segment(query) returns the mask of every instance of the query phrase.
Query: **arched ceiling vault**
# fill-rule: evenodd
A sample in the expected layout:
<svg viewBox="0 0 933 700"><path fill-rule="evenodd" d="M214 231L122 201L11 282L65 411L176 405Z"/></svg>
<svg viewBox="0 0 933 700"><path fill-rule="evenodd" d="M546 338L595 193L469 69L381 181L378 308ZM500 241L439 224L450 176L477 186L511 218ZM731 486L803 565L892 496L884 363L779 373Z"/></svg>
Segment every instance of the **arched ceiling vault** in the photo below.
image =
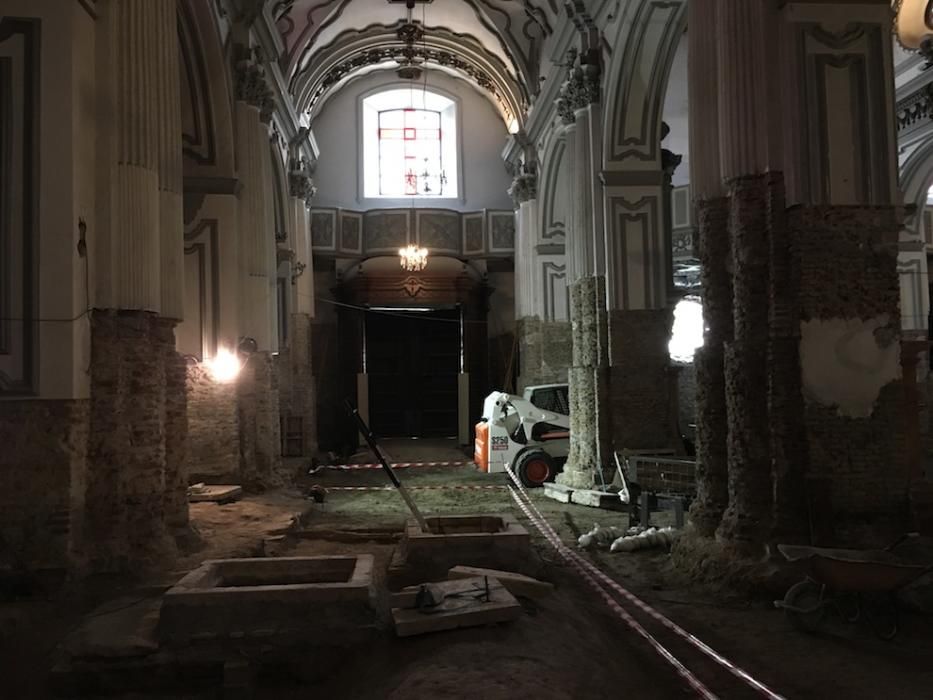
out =
<svg viewBox="0 0 933 700"><path fill-rule="evenodd" d="M541 49L558 21L559 0L418 0L412 19L428 28L416 47L429 72L437 69L467 81L487 96L509 126L513 118L520 123L527 104L538 91ZM361 73L397 66L393 58L404 45L396 32L407 16L404 1L376 0L271 0L271 10L286 49L280 63L299 109L314 115L331 95Z"/></svg>

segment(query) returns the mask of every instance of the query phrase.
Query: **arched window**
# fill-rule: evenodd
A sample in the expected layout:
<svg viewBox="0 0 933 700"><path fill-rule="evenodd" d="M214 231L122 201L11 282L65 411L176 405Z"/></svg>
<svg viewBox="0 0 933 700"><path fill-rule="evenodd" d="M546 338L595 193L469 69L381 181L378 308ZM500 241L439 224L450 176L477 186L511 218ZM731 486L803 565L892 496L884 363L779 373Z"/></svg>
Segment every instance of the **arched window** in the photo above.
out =
<svg viewBox="0 0 933 700"><path fill-rule="evenodd" d="M363 156L363 196L367 198L458 198L457 158L457 126L456 103L443 95L415 88L394 88L368 96L362 100Z"/></svg>

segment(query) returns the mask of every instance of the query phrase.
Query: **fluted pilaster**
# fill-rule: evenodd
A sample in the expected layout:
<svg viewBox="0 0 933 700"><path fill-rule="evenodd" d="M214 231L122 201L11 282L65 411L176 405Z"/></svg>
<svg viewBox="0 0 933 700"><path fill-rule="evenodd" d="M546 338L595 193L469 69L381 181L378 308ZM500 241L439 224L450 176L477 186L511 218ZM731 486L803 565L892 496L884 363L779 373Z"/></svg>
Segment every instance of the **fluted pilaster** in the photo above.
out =
<svg viewBox="0 0 933 700"><path fill-rule="evenodd" d="M592 274L594 270L593 217L591 195L593 176L590 158L589 137L589 110L583 109L575 112L576 121L574 126L577 135L573 141L574 153L574 167L572 180L574 205L573 216L572 245L574 249L572 273L572 280L575 281Z"/></svg>
<svg viewBox="0 0 933 700"><path fill-rule="evenodd" d="M537 199L527 199L520 203L516 215L516 269L515 274L516 318L537 316L544 317L542 294L535 294L535 269L537 265L537 254L535 248L538 220Z"/></svg>
<svg viewBox="0 0 933 700"><path fill-rule="evenodd" d="M718 45L719 82L718 91L719 98L720 150L721 177L726 179L765 172L768 165L768 93L766 65L774 59L766 54L764 40L764 22L768 0L719 0L715 38Z"/></svg>
<svg viewBox="0 0 933 700"><path fill-rule="evenodd" d="M718 18L718 0L690 0L688 22L689 30L688 90L690 110L689 129L690 163L690 185L694 199L706 199L721 195L723 191L720 160L718 74L719 39L716 34Z"/></svg>
<svg viewBox="0 0 933 700"><path fill-rule="evenodd" d="M111 172L111 199L110 266L97 272L108 277L101 280L105 295L99 302L117 308L159 311L161 307L160 288L160 263L159 134L163 113L159 98L159 87L164 71L158 47L158 38L152 29L159 24L160 4L144 0L115 0L109 8L108 25L110 64L113 71L113 87L111 109L113 116L113 144Z"/></svg>
<svg viewBox="0 0 933 700"><path fill-rule="evenodd" d="M314 277L313 266L313 253L310 237L310 215L304 199L292 196L289 200L290 218L290 235L293 239L295 254L294 267L292 273L296 301L295 312L306 314L313 318L315 313Z"/></svg>

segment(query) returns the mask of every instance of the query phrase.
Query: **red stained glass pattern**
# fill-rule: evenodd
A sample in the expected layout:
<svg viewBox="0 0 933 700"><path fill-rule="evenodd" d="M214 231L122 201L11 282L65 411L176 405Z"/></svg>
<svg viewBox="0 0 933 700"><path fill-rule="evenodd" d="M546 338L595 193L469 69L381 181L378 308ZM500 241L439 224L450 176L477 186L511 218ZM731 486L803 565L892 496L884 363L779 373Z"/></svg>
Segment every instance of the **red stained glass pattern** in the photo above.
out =
<svg viewBox="0 0 933 700"><path fill-rule="evenodd" d="M420 194L441 194L443 183L439 178L442 172L440 112L412 109L385 110L379 113L379 173L380 195L414 196Z"/></svg>

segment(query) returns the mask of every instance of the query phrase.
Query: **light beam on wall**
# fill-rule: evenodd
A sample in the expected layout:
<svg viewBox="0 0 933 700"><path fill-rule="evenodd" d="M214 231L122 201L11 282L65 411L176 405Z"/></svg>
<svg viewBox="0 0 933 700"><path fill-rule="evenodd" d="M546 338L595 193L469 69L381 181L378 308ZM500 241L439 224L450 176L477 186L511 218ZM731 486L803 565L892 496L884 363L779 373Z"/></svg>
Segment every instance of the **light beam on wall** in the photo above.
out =
<svg viewBox="0 0 933 700"><path fill-rule="evenodd" d="M688 297L680 301L674 309L674 318L671 339L669 343L669 353L672 360L685 363L693 362L695 351L704 344L704 326L702 306L697 298Z"/></svg>

